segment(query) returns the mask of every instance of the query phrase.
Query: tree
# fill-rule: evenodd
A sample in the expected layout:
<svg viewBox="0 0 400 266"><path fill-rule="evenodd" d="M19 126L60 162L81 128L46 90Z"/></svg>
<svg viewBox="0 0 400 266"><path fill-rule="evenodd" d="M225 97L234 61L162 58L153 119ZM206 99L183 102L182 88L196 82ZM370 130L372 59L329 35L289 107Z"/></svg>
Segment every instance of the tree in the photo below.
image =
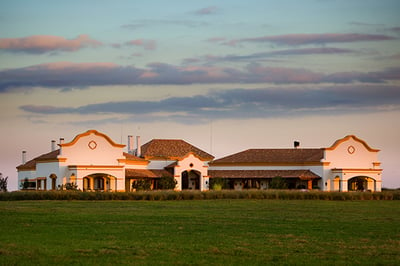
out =
<svg viewBox="0 0 400 266"><path fill-rule="evenodd" d="M7 185L8 177L3 178L2 173L0 173L0 192L7 192Z"/></svg>
<svg viewBox="0 0 400 266"><path fill-rule="evenodd" d="M147 179L137 179L139 180L135 180L132 184L132 188L138 190L136 191L142 190L146 191L151 189L151 180Z"/></svg>
<svg viewBox="0 0 400 266"><path fill-rule="evenodd" d="M270 189L287 189L287 184L283 178L279 176L275 177L274 177L270 183L269 186Z"/></svg>
<svg viewBox="0 0 400 266"><path fill-rule="evenodd" d="M177 182L173 176L164 176L159 179L158 187L159 189L163 189L167 190L174 189L176 186Z"/></svg>

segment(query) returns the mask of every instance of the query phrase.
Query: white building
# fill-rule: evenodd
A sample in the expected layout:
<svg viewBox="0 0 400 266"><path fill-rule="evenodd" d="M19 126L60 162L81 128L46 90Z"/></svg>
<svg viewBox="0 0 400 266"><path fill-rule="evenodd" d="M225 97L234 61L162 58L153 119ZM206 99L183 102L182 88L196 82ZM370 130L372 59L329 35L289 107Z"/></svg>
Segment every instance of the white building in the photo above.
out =
<svg viewBox="0 0 400 266"><path fill-rule="evenodd" d="M58 189L62 185L69 183L76 183L79 189L87 191L131 191L133 182L140 180L150 180L152 189L157 189L159 179L165 176L173 176L177 182L176 190L195 189L208 190L209 178L207 172L208 164L214 157L182 140L153 140L141 146L138 142L136 150L133 150L132 137L128 136L128 152L124 152L125 145L117 144L106 135L95 130L90 130L77 136L70 142L66 143L61 139L57 149L54 141L52 141L52 150L27 162L23 151L23 163L17 167L19 184L23 189L50 190Z"/></svg>
<svg viewBox="0 0 400 266"><path fill-rule="evenodd" d="M290 189L309 188L318 188L325 191L337 191L360 190L381 191L381 170L377 155L379 150L370 148L365 141L351 135L337 141L330 148L310 149L299 148L296 144L294 149L251 149L215 160L213 156L182 140L155 139L141 146L137 137L136 149L134 149L132 136L128 136L128 152L124 152L125 145L117 144L106 135L95 130L90 130L77 136L70 142L66 143L61 138L58 150L53 140L50 152L27 161L25 152L23 152L23 163L17 167L19 183L23 189L44 190L51 190L70 183L77 184L79 189L87 191L132 191L132 185L139 180L146 180L151 183L151 189L158 189L160 177L173 177L176 181L176 190L190 189L197 190L208 190L210 178L221 178L232 189L254 188L265 189L269 188L273 179L278 176L283 178Z"/></svg>
<svg viewBox="0 0 400 266"><path fill-rule="evenodd" d="M274 177L279 177L284 178L289 189L307 189L318 188L324 191L352 191L356 190L369 191L381 191L382 172L381 165L377 157L379 150L370 148L366 142L353 135L350 135L338 140L330 148L308 149L299 148L296 141L294 149L250 149L210 162L210 168L209 175L214 178L223 178L229 180L229 186L236 189L251 188L256 188L267 189Z"/></svg>

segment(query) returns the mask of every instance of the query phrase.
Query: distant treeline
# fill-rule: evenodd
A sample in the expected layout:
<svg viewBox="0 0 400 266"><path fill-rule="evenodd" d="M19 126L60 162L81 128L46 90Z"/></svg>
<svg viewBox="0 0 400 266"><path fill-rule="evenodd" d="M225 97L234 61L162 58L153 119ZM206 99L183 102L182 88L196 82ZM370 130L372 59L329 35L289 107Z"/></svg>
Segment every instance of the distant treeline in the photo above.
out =
<svg viewBox="0 0 400 266"><path fill-rule="evenodd" d="M206 191L167 191L149 191L127 192L92 192L70 191L22 191L6 192L0 193L0 201L6 201L29 200L118 200L150 200L154 201L175 200L203 200L226 199L259 199L282 200L333 200L337 201L350 200L400 200L400 190L394 190L379 192L333 192L311 191L272 190L248 190L236 191L232 190Z"/></svg>

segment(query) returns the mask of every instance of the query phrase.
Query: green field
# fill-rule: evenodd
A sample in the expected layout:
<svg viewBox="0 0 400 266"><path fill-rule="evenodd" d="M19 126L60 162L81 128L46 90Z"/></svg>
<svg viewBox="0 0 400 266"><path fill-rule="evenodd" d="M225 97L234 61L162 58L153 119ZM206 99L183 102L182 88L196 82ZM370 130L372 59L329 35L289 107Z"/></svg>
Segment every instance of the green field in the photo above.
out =
<svg viewBox="0 0 400 266"><path fill-rule="evenodd" d="M238 200L161 201L6 201L0 202L1 229L0 234L0 265L139 265L174 264L235 265L295 264L300 265L400 265L400 205L398 201L329 201L307 200Z"/></svg>

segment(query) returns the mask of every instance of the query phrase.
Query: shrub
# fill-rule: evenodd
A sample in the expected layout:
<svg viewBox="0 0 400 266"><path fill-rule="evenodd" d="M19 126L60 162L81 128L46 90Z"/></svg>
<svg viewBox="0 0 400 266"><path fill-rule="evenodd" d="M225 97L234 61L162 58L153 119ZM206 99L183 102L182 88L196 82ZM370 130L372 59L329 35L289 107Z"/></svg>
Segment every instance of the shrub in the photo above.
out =
<svg viewBox="0 0 400 266"><path fill-rule="evenodd" d="M269 186L270 189L287 189L287 184L283 178L278 176L273 178L272 179L270 183Z"/></svg>
<svg viewBox="0 0 400 266"><path fill-rule="evenodd" d="M227 189L229 188L228 180L224 178L210 178L209 180L210 188L214 190L218 190Z"/></svg>
<svg viewBox="0 0 400 266"><path fill-rule="evenodd" d="M7 192L7 183L8 177L3 178L2 173L0 173L0 192Z"/></svg>
<svg viewBox="0 0 400 266"><path fill-rule="evenodd" d="M164 176L162 177L161 177L158 184L159 188L159 189L166 190L170 190L175 188L177 183L177 182L173 176Z"/></svg>
<svg viewBox="0 0 400 266"><path fill-rule="evenodd" d="M146 191L150 190L151 186L151 180L145 179L137 179L139 180L135 180L132 184L132 188L138 190L136 191L140 191L144 190Z"/></svg>
<svg viewBox="0 0 400 266"><path fill-rule="evenodd" d="M285 200L333 200L337 201L350 200L400 200L400 191L368 192L333 192L311 191L272 190L244 190L238 191L234 190L206 191L192 191L188 190L182 191L148 191L126 192L86 192L69 190L51 191L25 191L4 192L0 194L0 201L6 201L29 200L197 200L206 199L210 200L221 199L254 199Z"/></svg>

